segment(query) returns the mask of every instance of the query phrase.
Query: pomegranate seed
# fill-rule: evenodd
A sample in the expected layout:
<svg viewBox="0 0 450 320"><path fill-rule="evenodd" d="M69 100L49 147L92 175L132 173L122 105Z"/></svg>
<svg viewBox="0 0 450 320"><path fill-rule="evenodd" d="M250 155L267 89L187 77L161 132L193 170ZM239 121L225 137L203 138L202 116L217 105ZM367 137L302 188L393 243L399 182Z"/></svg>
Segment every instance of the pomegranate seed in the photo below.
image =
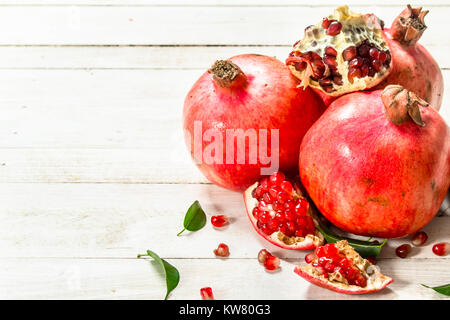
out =
<svg viewBox="0 0 450 320"><path fill-rule="evenodd" d="M261 200L258 204L258 206L259 210L264 211L265 211L267 207L267 203L263 200Z"/></svg>
<svg viewBox="0 0 450 320"><path fill-rule="evenodd" d="M323 266L320 266L316 267L316 269L320 275L325 275L323 276L327 277L327 275L326 271Z"/></svg>
<svg viewBox="0 0 450 320"><path fill-rule="evenodd" d="M293 221L287 221L286 224L285 224L291 235L295 234L295 232L297 228L297 226L295 222Z"/></svg>
<svg viewBox="0 0 450 320"><path fill-rule="evenodd" d="M285 208L290 210L293 211L295 210L295 202L291 200L288 200L285 204Z"/></svg>
<svg viewBox="0 0 450 320"><path fill-rule="evenodd" d="M279 268L280 264L280 262L279 258L272 255L269 255L265 261L264 264L265 269L269 271L273 271Z"/></svg>
<svg viewBox="0 0 450 320"><path fill-rule="evenodd" d="M373 77L375 75L376 71L373 69L375 68L369 67L369 74L367 74L371 77Z"/></svg>
<svg viewBox="0 0 450 320"><path fill-rule="evenodd" d="M377 59L379 58L379 51L375 48L371 48L369 51L369 53L370 57L371 57L376 60Z"/></svg>
<svg viewBox="0 0 450 320"><path fill-rule="evenodd" d="M280 185L281 189L287 193L290 194L293 192L293 188L291 183L288 181L283 181Z"/></svg>
<svg viewBox="0 0 450 320"><path fill-rule="evenodd" d="M281 192L279 192L277 196L277 200L280 204L284 204L285 203L289 200L290 200L290 198L289 194L283 191Z"/></svg>
<svg viewBox="0 0 450 320"><path fill-rule="evenodd" d="M263 197L262 197L264 202L268 204L271 204L275 199L269 192L265 192L267 193L264 193Z"/></svg>
<svg viewBox="0 0 450 320"><path fill-rule="evenodd" d="M215 300L214 297L212 290L210 287L205 287L200 289L200 293L202 298L202 300Z"/></svg>
<svg viewBox="0 0 450 320"><path fill-rule="evenodd" d="M327 262L324 267L324 268L326 272L330 273L334 272L335 266L332 262Z"/></svg>
<svg viewBox="0 0 450 320"><path fill-rule="evenodd" d="M295 207L295 213L300 216L302 216L306 215L307 210L307 206L308 204L306 200L300 199L300 200L296 206Z"/></svg>
<svg viewBox="0 0 450 320"><path fill-rule="evenodd" d="M271 217L269 213L265 211L259 214L259 221L264 224L268 222Z"/></svg>
<svg viewBox="0 0 450 320"><path fill-rule="evenodd" d="M295 231L295 236L298 237L304 237L308 234L307 233L306 231L302 229L299 229ZM298 222L297 225L299 225Z"/></svg>
<svg viewBox="0 0 450 320"><path fill-rule="evenodd" d="M217 256L222 257L228 257L230 253L229 251L229 247L225 244L224 243L220 243L217 249L214 250L214 254Z"/></svg>
<svg viewBox="0 0 450 320"><path fill-rule="evenodd" d="M228 222L228 220L226 216L224 215L219 215L215 216L212 216L211 219L211 223L214 227L219 228L220 228L227 224ZM257 209L256 207L253 209Z"/></svg>
<svg viewBox="0 0 450 320"><path fill-rule="evenodd" d="M341 23L337 21L334 21L330 23L326 33L328 34L326 35L334 36L340 33L342 28L342 24Z"/></svg>
<svg viewBox="0 0 450 320"><path fill-rule="evenodd" d="M329 56L337 57L335 56L337 56L337 52L333 47L327 46L325 49L325 53Z"/></svg>
<svg viewBox="0 0 450 320"><path fill-rule="evenodd" d="M308 264L312 262L314 259L315 261L316 256L315 256L314 252L312 252L308 254L305 257L306 264L307 262Z"/></svg>
<svg viewBox="0 0 450 320"><path fill-rule="evenodd" d="M316 256L320 258L320 257L324 257L326 254L324 249L325 248L321 246L321 247L316 248L315 251Z"/></svg>
<svg viewBox="0 0 450 320"><path fill-rule="evenodd" d="M324 29L328 29L329 26L331 22L331 21L327 19L329 18L323 18L322 25L322 26Z"/></svg>
<svg viewBox="0 0 450 320"><path fill-rule="evenodd" d="M362 287L365 287L367 285L367 281L365 277L360 274L356 279L355 281L355 285Z"/></svg>
<svg viewBox="0 0 450 320"><path fill-rule="evenodd" d="M387 54L384 52L383 51L379 52L378 60L379 59L383 64L387 59Z"/></svg>
<svg viewBox="0 0 450 320"><path fill-rule="evenodd" d="M267 224L262 224L260 227L261 231L267 235L271 235L274 231L267 226Z"/></svg>
<svg viewBox="0 0 450 320"><path fill-rule="evenodd" d="M424 245L428 238L427 234L425 232L421 231L416 233L415 233L412 238L412 244L416 246L420 246Z"/></svg>
<svg viewBox="0 0 450 320"><path fill-rule="evenodd" d="M382 64L380 60L373 60L372 62L372 66L375 71L378 72L380 71Z"/></svg>
<svg viewBox="0 0 450 320"><path fill-rule="evenodd" d="M406 258L410 252L411 250L411 246L408 244L403 244L396 248L396 255L401 258Z"/></svg>
<svg viewBox="0 0 450 320"><path fill-rule="evenodd" d="M274 211L281 212L284 210L284 205L281 203L277 201L274 201L272 205L272 208Z"/></svg>
<svg viewBox="0 0 450 320"><path fill-rule="evenodd" d="M302 71L306 69L307 65L307 63L303 61L299 62L297 62L294 64L294 68L298 71Z"/></svg>
<svg viewBox="0 0 450 320"><path fill-rule="evenodd" d="M259 251L258 256L258 260L260 263L264 263L269 255L272 255L265 249L263 249Z"/></svg>
<svg viewBox="0 0 450 320"><path fill-rule="evenodd" d="M349 68L348 74L348 78L351 83L353 83L353 79L356 77L361 77L361 70L356 68Z"/></svg>
<svg viewBox="0 0 450 320"><path fill-rule="evenodd" d="M259 199L263 196L264 192L263 188L260 186L256 187L252 192L253 199L254 198Z"/></svg>
<svg viewBox="0 0 450 320"><path fill-rule="evenodd" d="M450 249L450 243L446 242L442 242L442 243L435 244L432 248L433 253L439 256L443 256L447 254Z"/></svg>
<svg viewBox="0 0 450 320"><path fill-rule="evenodd" d="M259 220L259 215L261 211L260 211L258 207L255 207L252 211L253 216L258 220Z"/></svg>
<svg viewBox="0 0 450 320"><path fill-rule="evenodd" d="M368 45L364 44L363 44L358 47L358 52L360 56L364 57L368 57L369 55L370 47Z"/></svg>
<svg viewBox="0 0 450 320"><path fill-rule="evenodd" d="M275 218L282 223L283 221L284 223L286 219L285 216L284 212L278 212L275 214Z"/></svg>
<svg viewBox="0 0 450 320"><path fill-rule="evenodd" d="M276 219L273 218L269 220L267 224L267 227L274 232L277 230L280 225L280 221L279 221Z"/></svg>
<svg viewBox="0 0 450 320"><path fill-rule="evenodd" d="M358 57L357 57L353 59L352 59L349 64L349 66L353 68L357 68L361 67L363 62L362 58Z"/></svg>
<svg viewBox="0 0 450 320"><path fill-rule="evenodd" d="M276 172L272 174L269 179L270 179L270 183L274 185L280 185L285 179L285 175L281 172Z"/></svg>
<svg viewBox="0 0 450 320"><path fill-rule="evenodd" d="M366 77L369 73L369 67L365 64L361 66L361 77Z"/></svg>
<svg viewBox="0 0 450 320"><path fill-rule="evenodd" d="M342 258L339 263L340 266L345 270L347 270L350 266L351 264L349 260L345 258Z"/></svg>
<svg viewBox="0 0 450 320"><path fill-rule="evenodd" d="M328 243L324 246L325 254L328 257L338 256L339 252L335 244L333 243Z"/></svg>
<svg viewBox="0 0 450 320"><path fill-rule="evenodd" d="M325 67L324 63L320 60L314 60L311 66L314 74L317 78L321 78L323 75L325 71Z"/></svg>
<svg viewBox="0 0 450 320"><path fill-rule="evenodd" d="M375 257L371 256L364 258L369 261L371 264L376 265L377 262Z"/></svg>
<svg viewBox="0 0 450 320"><path fill-rule="evenodd" d="M276 185L272 185L274 186L271 186L269 190L269 195L270 193L271 198L276 199L278 194L281 190L282 189L278 186Z"/></svg>
<svg viewBox="0 0 450 320"><path fill-rule="evenodd" d="M324 55L323 60L324 63L328 65L328 66L337 67L337 63L335 57L335 56Z"/></svg>
<svg viewBox="0 0 450 320"><path fill-rule="evenodd" d="M343 84L342 77L343 76L337 75L333 77L333 82L337 84L337 85L341 85Z"/></svg>
<svg viewBox="0 0 450 320"><path fill-rule="evenodd" d="M285 219L289 221L293 221L296 220L297 217L295 213L292 211L288 209L286 209L285 212Z"/></svg>
<svg viewBox="0 0 450 320"><path fill-rule="evenodd" d="M350 46L343 51L342 55L344 60L346 61L350 61L356 57L357 53L356 47L354 46Z"/></svg>

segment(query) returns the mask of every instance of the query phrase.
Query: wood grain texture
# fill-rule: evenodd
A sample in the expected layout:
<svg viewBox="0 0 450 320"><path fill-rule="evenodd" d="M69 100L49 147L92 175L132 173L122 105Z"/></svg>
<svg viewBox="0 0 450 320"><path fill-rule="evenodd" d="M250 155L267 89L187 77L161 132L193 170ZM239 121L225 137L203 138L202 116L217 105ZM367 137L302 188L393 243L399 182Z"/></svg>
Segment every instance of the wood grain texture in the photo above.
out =
<svg viewBox="0 0 450 320"><path fill-rule="evenodd" d="M292 45L303 33L303 28L331 12L336 3L330 0L314 3L304 0L68 0L6 0L0 2L0 87L0 284L0 299L161 299L165 293L163 274L151 262L134 258L137 253L152 249L177 267L182 275L180 284L170 297L174 299L200 299L199 288L212 285L217 299L440 299L444 297L418 284L441 285L450 278L450 257L438 258L431 253L431 245L438 241L449 241L450 213L435 218L424 230L431 236L426 246L414 249L408 259L397 259L394 253L395 247L410 239L390 240L379 258L379 265L386 274L395 278L395 282L383 292L364 296L348 297L311 285L292 272L293 266L303 262L305 253L278 249L256 235L248 221L240 194L227 191L208 183L191 162L185 149L181 129L181 111L185 94L193 83L214 60L248 52L270 55L284 60ZM429 27L422 41L441 65L446 83L450 80L450 40L440 32L447 27L450 8L448 1L432 0L424 6L432 10L427 19ZM186 209L197 198L209 216L220 213L230 216L231 223L224 231L214 230L209 223L201 231L177 237ZM392 19L409 1L378 1L376 6L361 0L347 0L353 10L372 11L380 15L389 24ZM283 259L281 272L269 274L255 261L257 253L263 246ZM225 260L215 259L212 251L220 241L230 245L231 257ZM441 114L450 124L449 89L446 88Z"/></svg>

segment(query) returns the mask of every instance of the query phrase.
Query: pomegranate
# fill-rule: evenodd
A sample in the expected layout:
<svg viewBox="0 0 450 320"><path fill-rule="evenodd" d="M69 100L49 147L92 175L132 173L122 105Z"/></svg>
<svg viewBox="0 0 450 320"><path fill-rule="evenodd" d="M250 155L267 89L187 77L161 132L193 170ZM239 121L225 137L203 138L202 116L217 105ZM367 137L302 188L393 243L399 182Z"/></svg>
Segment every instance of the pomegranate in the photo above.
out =
<svg viewBox="0 0 450 320"><path fill-rule="evenodd" d="M187 95L184 103L183 122L186 143L196 164L209 181L228 189L242 191L259 178L262 173L261 168L272 169L268 174L279 168L287 172L296 172L298 165L297 160L299 147L304 134L321 114L325 108L320 98L312 90L297 88L299 83L283 63L273 57L251 54L243 54L224 60L216 61L209 71L204 73L193 86Z"/></svg>
<svg viewBox="0 0 450 320"><path fill-rule="evenodd" d="M348 94L334 101L323 115L308 132L301 145L299 163L301 180L312 200L322 214L332 223L345 231L361 235L389 238L406 236L414 233L427 224L436 215L450 185L450 130L437 111L431 108L425 108L428 104L401 86L389 85L385 89L371 92L360 92Z"/></svg>
<svg viewBox="0 0 450 320"><path fill-rule="evenodd" d="M310 86L325 93L330 96L336 97L346 93L371 88L380 83L389 73L391 69L391 55L382 28L382 21L372 14L358 14L351 12L347 6L340 6L332 14L315 25L306 28L304 38L296 43L286 62L293 74L301 80L301 86ZM324 101L327 105L332 99L325 98Z"/></svg>
<svg viewBox="0 0 450 320"><path fill-rule="evenodd" d="M423 33L427 27L424 22L424 18L428 11L422 11L422 8L412 8L409 4L394 21L390 29L385 29L385 33L392 57L392 71L389 75L377 88L383 88L389 84L398 84L415 93L421 98L428 102L434 109L439 110L441 106L443 94L443 77L439 66L427 50L421 45L417 43Z"/></svg>
<svg viewBox="0 0 450 320"><path fill-rule="evenodd" d="M360 294L378 291L384 288L392 282L392 278L385 276L368 260L363 258L348 244L346 240L342 240L335 244L329 243L323 246L316 248L313 257L308 259L306 265L296 267L294 271L305 279L317 285L337 292L349 294Z"/></svg>
<svg viewBox="0 0 450 320"><path fill-rule="evenodd" d="M258 233L270 242L285 249L300 250L305 250L312 249L322 244L324 239L322 234L316 228L316 219L308 202L297 186L286 179L284 174L280 172L276 172L269 177L265 177L248 188L244 194L244 199L248 215L253 226Z"/></svg>

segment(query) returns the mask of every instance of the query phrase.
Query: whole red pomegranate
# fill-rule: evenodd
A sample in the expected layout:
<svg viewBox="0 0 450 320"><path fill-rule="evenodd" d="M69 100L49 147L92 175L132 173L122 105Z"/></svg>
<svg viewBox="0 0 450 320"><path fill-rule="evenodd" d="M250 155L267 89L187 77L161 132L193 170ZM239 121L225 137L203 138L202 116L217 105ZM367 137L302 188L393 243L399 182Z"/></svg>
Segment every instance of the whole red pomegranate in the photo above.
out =
<svg viewBox="0 0 450 320"><path fill-rule="evenodd" d="M340 228L346 231L361 235L392 238L413 234L427 224L435 215L444 199L450 184L450 130L437 111L431 108L424 108L429 105L414 94L397 85L389 85L385 89L371 92L359 92L346 95L333 102L322 116L306 134L300 148L299 166L301 179L311 198L323 215Z"/></svg>
<svg viewBox="0 0 450 320"><path fill-rule="evenodd" d="M295 172L298 168L298 150L304 134L319 117L325 108L320 98L310 89L297 88L298 82L283 63L273 57L251 54L243 54L224 60L216 61L209 71L204 73L193 86L186 96L183 113L183 124L185 131L185 139L192 156L201 171L209 181L228 189L242 191L259 179L261 174L269 174L280 169L286 172ZM262 173L261 168L265 168L271 172Z"/></svg>
<svg viewBox="0 0 450 320"><path fill-rule="evenodd" d="M421 98L428 102L431 106L437 110L441 107L443 95L443 77L440 69L437 63L426 49L417 42L427 27L425 26L424 18L428 11L422 11L422 8L412 8L409 4L406 9L394 20L390 29L385 29L385 33L389 46L392 57L392 61L393 69L389 75L377 88L381 89L390 84L398 84L415 93Z"/></svg>

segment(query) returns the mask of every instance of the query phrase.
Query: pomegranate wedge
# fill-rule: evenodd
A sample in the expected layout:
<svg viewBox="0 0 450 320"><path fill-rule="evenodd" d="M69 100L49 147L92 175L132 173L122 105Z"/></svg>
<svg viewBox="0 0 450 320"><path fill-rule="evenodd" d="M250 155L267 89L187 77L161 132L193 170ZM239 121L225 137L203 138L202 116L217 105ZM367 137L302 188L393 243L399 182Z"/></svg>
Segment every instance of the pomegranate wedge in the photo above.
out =
<svg viewBox="0 0 450 320"><path fill-rule="evenodd" d="M363 258L350 246L346 240L342 240L335 244L329 243L323 246L316 248L314 254L307 255L307 264L302 266L297 266L293 271L308 281L322 287L338 292L348 294L361 294L373 292L381 290L394 281L393 279L384 275L368 260Z"/></svg>
<svg viewBox="0 0 450 320"><path fill-rule="evenodd" d="M323 244L324 239L322 234L316 228L317 220L306 198L302 196L300 189L285 178L284 174L280 172L276 172L269 177L264 177L261 181L254 184L247 189L244 194L244 199L248 215L253 226L260 235L273 244L286 249L297 250L307 250L312 249Z"/></svg>

